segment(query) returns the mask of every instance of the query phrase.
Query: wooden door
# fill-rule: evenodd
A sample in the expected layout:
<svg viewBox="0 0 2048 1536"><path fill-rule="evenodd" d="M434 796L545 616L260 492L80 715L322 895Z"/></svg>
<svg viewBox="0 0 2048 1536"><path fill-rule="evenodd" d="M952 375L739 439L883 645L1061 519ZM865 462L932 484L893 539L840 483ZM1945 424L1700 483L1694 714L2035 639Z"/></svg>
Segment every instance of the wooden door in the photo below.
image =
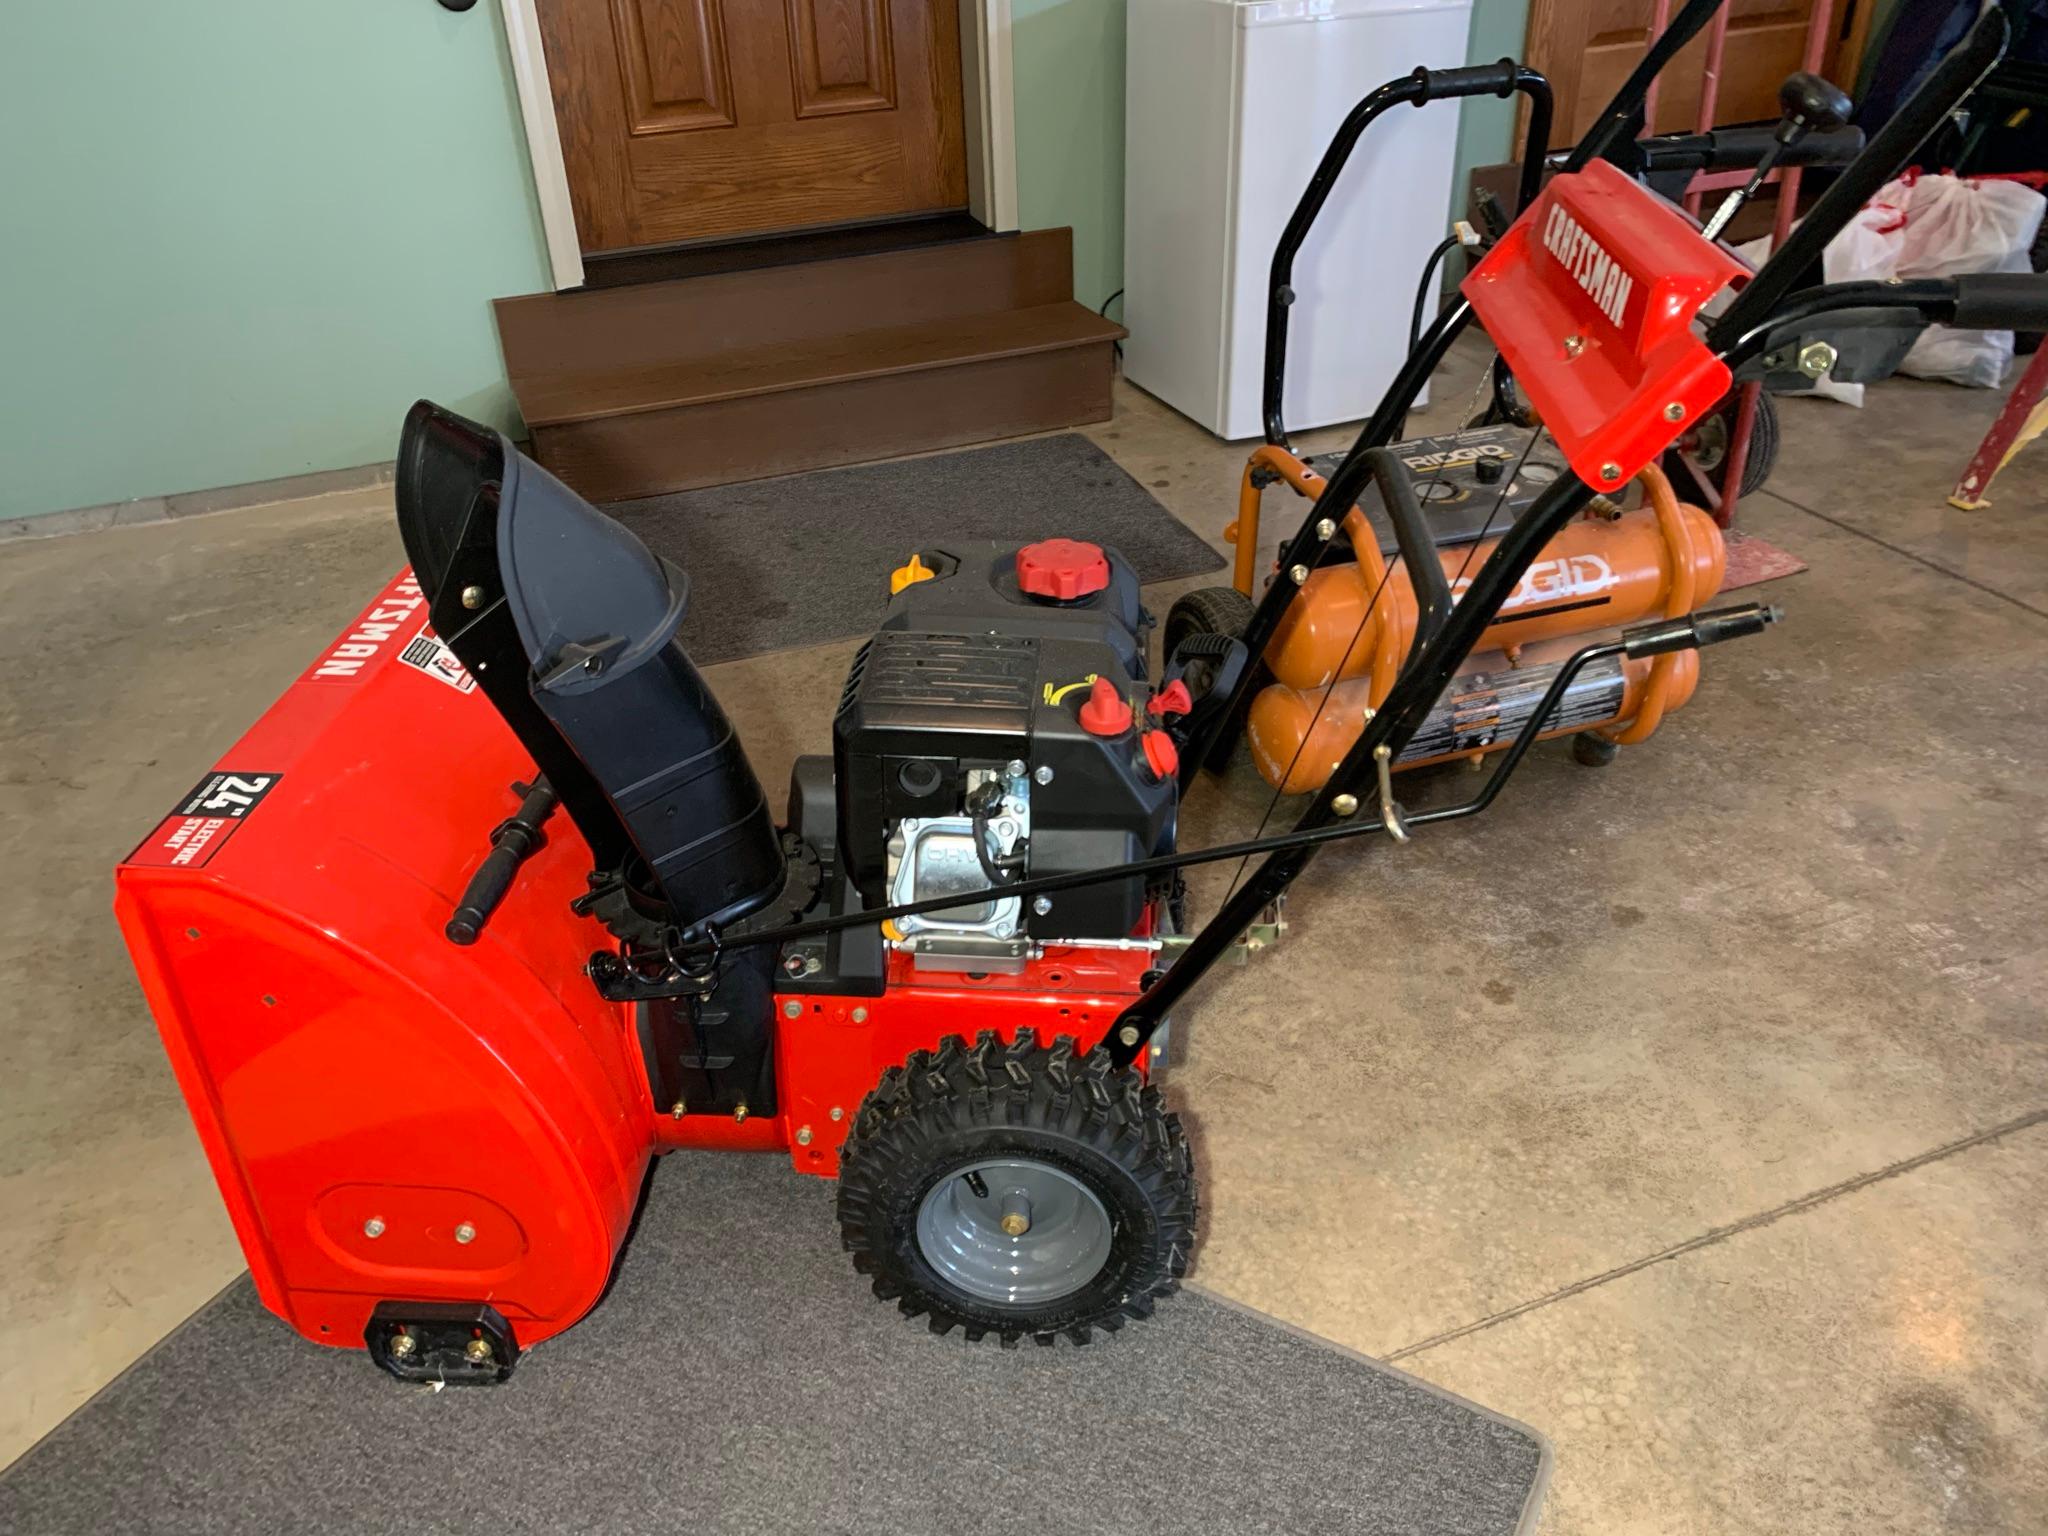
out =
<svg viewBox="0 0 2048 1536"><path fill-rule="evenodd" d="M1549 77L1556 96L1552 145L1566 146L1579 138L1646 53L1653 0L1531 0L1525 61ZM1782 80L1801 66L1813 0L1728 0L1729 17L1715 120L1718 125L1778 117L1776 94ZM1706 40L1704 34L1682 51L1661 74L1654 132L1685 132L1695 128L1700 102Z"/></svg>
<svg viewBox="0 0 2048 1536"><path fill-rule="evenodd" d="M857 223L967 205L958 24L955 0L539 0L538 11L580 240L585 253Z"/></svg>

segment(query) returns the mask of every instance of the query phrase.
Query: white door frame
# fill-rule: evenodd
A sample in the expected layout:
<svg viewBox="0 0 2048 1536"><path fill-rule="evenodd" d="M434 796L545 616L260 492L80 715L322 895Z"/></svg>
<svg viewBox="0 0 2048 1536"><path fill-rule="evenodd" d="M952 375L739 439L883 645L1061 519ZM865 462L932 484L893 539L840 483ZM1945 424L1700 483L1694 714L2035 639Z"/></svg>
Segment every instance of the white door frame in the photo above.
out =
<svg viewBox="0 0 2048 1536"><path fill-rule="evenodd" d="M1018 227L1010 0L958 0L962 65L963 106L970 212L989 228L1004 232ZM584 280L584 267L546 65L535 0L499 0L555 289L579 288Z"/></svg>

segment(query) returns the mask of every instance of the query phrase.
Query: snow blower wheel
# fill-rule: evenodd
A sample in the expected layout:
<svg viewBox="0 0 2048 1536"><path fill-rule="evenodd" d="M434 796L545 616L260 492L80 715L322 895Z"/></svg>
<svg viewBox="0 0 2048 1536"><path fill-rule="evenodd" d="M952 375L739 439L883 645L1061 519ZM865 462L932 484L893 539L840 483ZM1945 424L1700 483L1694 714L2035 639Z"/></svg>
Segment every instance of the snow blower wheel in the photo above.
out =
<svg viewBox="0 0 2048 1536"><path fill-rule="evenodd" d="M1173 603L1162 631L1163 655L1172 659L1188 639L1204 635L1216 635L1238 640L1245 632L1255 610L1252 600L1233 586L1216 586L1191 590ZM1187 667L1189 688L1198 698L1206 691L1212 660L1204 655L1191 658Z"/></svg>
<svg viewBox="0 0 2048 1536"><path fill-rule="evenodd" d="M1682 454L1689 453L1696 468L1711 479L1719 476L1725 463L1740 399L1733 394L1722 406L1700 420L1664 458L1668 474L1682 473ZM1779 417L1773 399L1768 393L1759 394L1742 478L1741 495L1746 497L1762 489L1773 469L1780 443Z"/></svg>
<svg viewBox="0 0 2048 1536"><path fill-rule="evenodd" d="M1070 1036L1042 1049L1027 1032L1007 1047L986 1030L970 1045L956 1036L890 1070L864 1103L842 1151L837 1207L844 1246L877 1295L942 1335L959 1326L970 1342L994 1335L1008 1348L1027 1336L1046 1346L1063 1334L1076 1344L1151 1314L1157 1301L1177 1290L1193 1241L1197 1191L1181 1124L1133 1069L1115 1070L1104 1048L1081 1054Z"/></svg>

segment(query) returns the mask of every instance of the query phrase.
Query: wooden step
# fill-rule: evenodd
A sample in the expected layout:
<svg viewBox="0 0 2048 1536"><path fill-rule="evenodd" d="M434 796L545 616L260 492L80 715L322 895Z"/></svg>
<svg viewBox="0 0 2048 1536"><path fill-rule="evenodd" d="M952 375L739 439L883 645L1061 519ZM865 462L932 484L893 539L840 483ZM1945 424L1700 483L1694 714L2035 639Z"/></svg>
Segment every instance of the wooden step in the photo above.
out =
<svg viewBox="0 0 2048 1536"><path fill-rule="evenodd" d="M1071 299L1071 231L1061 229L604 290L502 300L495 306L509 375L540 462L592 500L619 500L1079 425L1109 417L1114 345L1124 330Z"/></svg>
<svg viewBox="0 0 2048 1536"><path fill-rule="evenodd" d="M865 330L1071 300L1072 231L1058 228L919 248L601 290L525 296L494 301L507 370L516 387L520 380L725 354L747 347L840 336L852 324Z"/></svg>
<svg viewBox="0 0 2048 1536"><path fill-rule="evenodd" d="M780 342L718 355L636 365L601 372L564 374L538 380L519 399L531 428L844 382L870 376L950 367L984 358L1007 357L1119 340L1123 330L1080 304L1069 301L838 334L827 338Z"/></svg>
<svg viewBox="0 0 2048 1536"><path fill-rule="evenodd" d="M961 359L948 366L891 369L827 380L799 389L731 394L721 398L532 427L532 443L539 462L585 496L597 501L622 500L989 441L1107 420L1111 413L1112 333L1095 342Z"/></svg>

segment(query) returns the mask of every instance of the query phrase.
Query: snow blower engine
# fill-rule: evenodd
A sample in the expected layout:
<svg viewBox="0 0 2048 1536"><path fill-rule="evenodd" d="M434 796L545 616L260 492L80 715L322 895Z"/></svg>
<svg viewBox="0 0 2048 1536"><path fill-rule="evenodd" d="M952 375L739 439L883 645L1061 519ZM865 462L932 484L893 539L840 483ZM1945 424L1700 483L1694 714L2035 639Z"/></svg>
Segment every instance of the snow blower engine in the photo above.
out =
<svg viewBox="0 0 2048 1536"><path fill-rule="evenodd" d="M155 827L117 871L117 914L263 1303L311 1341L361 1349L402 1379L489 1383L600 1301L656 1154L680 1148L783 1152L799 1172L836 1177L839 1238L878 1296L968 1339L1078 1343L1147 1315L1180 1284L1195 1236L1196 1183L1185 1135L1160 1096L1169 1021L1216 962L1273 931L1285 892L1324 846L1373 838L1392 845L1486 809L1541 735L1646 717L1690 689L1694 649L1762 631L1777 615L1759 603L1700 611L1720 569L1717 541L1657 493L1632 526L1609 505L1745 380L1814 345L1816 321L2048 328L2048 278L2000 276L1794 289L1825 243L1970 92L2004 47L2011 20L1995 5L1753 274L1624 168L1649 84L1720 2L1689 0L1585 138L1539 189L1550 107L1542 77L1509 63L1416 74L1373 93L1374 105L1522 92L1530 101L1524 208L1412 351L1356 445L1323 473L1268 445L1311 503L1259 601L1232 626L1185 626L1154 665L1136 575L1116 551L1076 539L1004 544L936 539L907 558L838 699L829 754L797 758L784 804L772 808L723 710L680 645L690 579L490 431L422 401L404 423L395 499L409 563ZM1418 472L1391 448L1429 375L1474 318L1556 448L1455 446L1470 478L1459 543L1419 516ZM1249 721L1262 768L1306 795L1287 831L1189 850L1176 839L1181 797ZM1392 768L1481 747L1491 769L1468 798L1403 805ZM1645 566L1627 616L1532 610L1519 593L1582 602L1592 559ZM1181 872L1226 859L1246 866L1214 914L1190 927ZM1332 733L1286 700L1251 708L1262 687L1328 693ZM1516 707L1468 702L1482 642ZM1711 323L1700 310L1731 284L1739 291Z"/></svg>

